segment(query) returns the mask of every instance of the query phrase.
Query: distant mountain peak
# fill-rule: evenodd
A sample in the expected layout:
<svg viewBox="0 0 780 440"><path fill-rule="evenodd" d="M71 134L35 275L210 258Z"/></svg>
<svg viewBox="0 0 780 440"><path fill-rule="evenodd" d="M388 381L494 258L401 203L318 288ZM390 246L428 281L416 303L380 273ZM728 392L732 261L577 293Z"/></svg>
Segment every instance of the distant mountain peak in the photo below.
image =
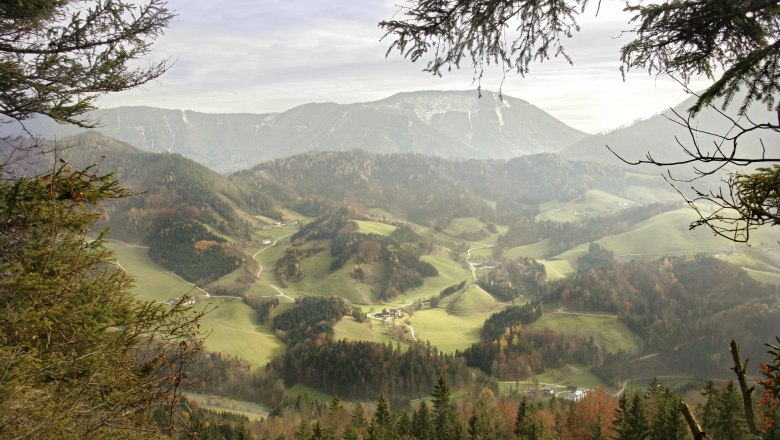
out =
<svg viewBox="0 0 780 440"><path fill-rule="evenodd" d="M588 135L566 125L528 102L490 91L483 91L481 98L476 90L463 91L420 91L399 93L378 101L351 104L321 103L306 103L280 113L256 114L241 113L225 114L209 114L186 110L171 110L149 107L124 107L94 111L89 117L101 120L100 132L148 151L175 152L222 172L249 167L262 161L285 157L308 151L343 151L358 148L374 153L410 152L451 158L505 159L525 155L558 151ZM47 137L60 137L81 132L77 127L59 125L50 120L38 119L27 124L32 132Z"/></svg>

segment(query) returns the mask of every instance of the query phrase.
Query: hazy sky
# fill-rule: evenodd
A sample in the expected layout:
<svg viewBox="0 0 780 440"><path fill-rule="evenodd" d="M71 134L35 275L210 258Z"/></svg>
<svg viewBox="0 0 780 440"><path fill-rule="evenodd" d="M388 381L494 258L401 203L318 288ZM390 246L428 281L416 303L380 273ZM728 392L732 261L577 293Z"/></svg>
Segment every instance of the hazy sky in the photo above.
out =
<svg viewBox="0 0 780 440"><path fill-rule="evenodd" d="M178 14L171 28L156 43L153 54L157 58L171 57L176 63L161 79L140 89L109 96L100 101L100 106L142 105L207 112L279 112L307 102L334 102L342 104L377 100L399 92L419 90L477 90L468 69L439 78L421 71L424 65L411 63L395 53L385 58L388 41L379 41L383 33L376 23L393 16L400 1L376 0L190 0L168 0L168 6ZM580 20L583 30L565 45L574 60L573 67L561 59L534 65L526 78L510 72L503 83L503 94L529 101L570 125L587 132L603 131L646 117L675 105L686 97L680 86L668 79L651 76L644 72L631 73L624 83L619 72L619 50L626 38L618 38L621 30L629 29L628 18L620 12L622 1L604 0L599 16L595 18L595 8L586 11ZM492 71L482 79L482 89L497 90L501 85L501 71Z"/></svg>

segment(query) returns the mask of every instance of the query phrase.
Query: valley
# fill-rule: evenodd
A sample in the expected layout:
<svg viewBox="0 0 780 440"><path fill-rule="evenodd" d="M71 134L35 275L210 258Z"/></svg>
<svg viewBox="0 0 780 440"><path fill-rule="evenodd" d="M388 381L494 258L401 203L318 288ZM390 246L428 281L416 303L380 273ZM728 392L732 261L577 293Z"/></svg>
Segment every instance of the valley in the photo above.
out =
<svg viewBox="0 0 780 440"><path fill-rule="evenodd" d="M315 218L283 207L281 221L262 215L247 239L232 238L247 260L242 267L201 286L208 292L236 290L241 285L238 295L215 294L197 306L216 307L202 324L208 334L207 349L245 359L256 372L262 372L266 364L285 351L268 323L260 324L247 301L279 300L271 316L293 307L296 297L337 295L366 311L368 319L362 322L344 316L334 327L334 340L366 341L383 344L400 342L403 346L420 340L452 356L480 342L483 322L492 315L514 304L528 302L535 294L526 291L513 301L498 298L481 288L477 282L503 262L527 258L536 259L544 268L546 279L561 280L577 273L580 258L588 252L589 243L578 244L555 255L551 255L550 238L497 251L497 245L506 237L511 225L487 222L476 216L454 217L445 225L440 223L417 224L389 211L392 207L375 206L362 211L352 210L345 224L353 224L349 234L365 234L370 237L389 237L401 227L408 228L432 246L419 258L436 268L436 275L424 278L421 284L398 295L382 299L378 287L387 276L387 269L377 261L359 263L353 254L341 267L334 270L332 253L324 250L302 259L299 264L304 276L283 286L275 274L275 267L288 249L331 246L320 237L302 242L293 236ZM727 245L704 231L687 231L687 224L693 219L690 212L673 205L655 216L592 241L614 252L615 261L654 261L670 256L681 257L706 254L737 263L751 276L763 282L780 279L780 272L773 256L777 247ZM591 337L608 353L625 352L635 363L652 354L644 350L641 338L614 313L553 303L543 316L527 327L534 331L551 330L557 334ZM642 204L631 195L648 193L645 188L632 187L618 196L602 190L588 190L575 200L543 202L532 219L537 222L576 222L580 219L608 217ZM121 264L142 282L134 288L142 298L159 300L186 293L194 286L175 279L145 255L146 248L112 243ZM574 362L550 368L534 376L538 382L592 388L611 385L589 372L590 367ZM467 287L441 300L434 309L429 301L446 288L464 281ZM769 229L757 232L760 244L776 243L780 234ZM377 318L376 314L387 309L414 310L397 318ZM364 276L357 280L353 271L359 265ZM658 199L669 201L672 197L660 195ZM151 294L168 290L171 295Z"/></svg>
<svg viewBox="0 0 780 440"><path fill-rule="evenodd" d="M137 195L107 203L100 226L112 228L106 246L116 254L119 266L136 280L131 290L140 300L170 304L180 301L193 311L207 311L200 323L206 350L194 361L192 376L204 376L186 394L201 407L258 419L310 400L321 406L337 397L351 405L372 400L386 392L395 408L406 409L430 396L431 384L444 379L463 400L478 385L493 390L499 398L543 398L578 399L576 390L600 390L611 395L649 382L652 377L666 377L682 389L729 378L728 340L739 339L744 356L760 360L768 340L780 333L780 230L766 226L752 231L749 244L726 242L704 228L688 229L697 216L662 178L641 168L569 160L562 145L534 155L476 158L403 152L340 148L336 151L291 151L256 164L236 155L239 171L192 154L202 164L173 152L148 152L93 131L68 138L61 157L76 168L98 163ZM441 103L452 102L486 114L507 116L521 104L508 99L500 112L485 110L456 94L426 110L424 96L404 96L354 107L324 106L329 111L402 113L433 129L452 128L459 110L446 110ZM33 162L13 165L13 172L30 173L47 165ZM282 114L263 119L267 125L293 124ZM576 133L563 143L586 143L588 138ZM299 117L313 108L293 110Z"/></svg>

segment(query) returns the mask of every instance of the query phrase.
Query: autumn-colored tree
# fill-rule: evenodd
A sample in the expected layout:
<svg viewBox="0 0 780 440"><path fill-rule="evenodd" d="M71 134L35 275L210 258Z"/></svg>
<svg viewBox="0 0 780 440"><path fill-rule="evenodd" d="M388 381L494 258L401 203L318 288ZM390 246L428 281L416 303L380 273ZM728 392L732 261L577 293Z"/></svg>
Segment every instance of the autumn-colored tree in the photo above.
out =
<svg viewBox="0 0 780 440"><path fill-rule="evenodd" d="M613 414L617 408L617 400L605 389L600 387L595 390L586 393L572 408L568 426L571 438L588 438L592 432L600 432L605 433L610 431L611 427L611 417L604 416Z"/></svg>

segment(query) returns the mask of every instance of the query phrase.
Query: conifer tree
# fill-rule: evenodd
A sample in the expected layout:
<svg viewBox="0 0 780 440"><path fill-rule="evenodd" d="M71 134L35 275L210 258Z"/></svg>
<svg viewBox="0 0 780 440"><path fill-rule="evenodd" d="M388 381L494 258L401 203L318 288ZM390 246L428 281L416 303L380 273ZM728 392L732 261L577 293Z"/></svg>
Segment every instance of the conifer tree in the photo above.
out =
<svg viewBox="0 0 780 440"><path fill-rule="evenodd" d="M629 432L627 423L628 411L627 393L625 392L620 395L618 403L618 407L615 411L612 428L613 434L613 440L629 440Z"/></svg>
<svg viewBox="0 0 780 440"><path fill-rule="evenodd" d="M711 429L711 436L715 439L726 439L741 440L749 438L746 424L744 416L744 409L742 405L742 400L733 381L729 381L726 387L719 393L717 405L718 412Z"/></svg>
<svg viewBox="0 0 780 440"><path fill-rule="evenodd" d="M394 420L387 401L383 393L380 393L377 403L376 409L368 429L368 438L371 440L392 440L397 438L395 431Z"/></svg>
<svg viewBox="0 0 780 440"><path fill-rule="evenodd" d="M418 406L417 410L416 410L412 419L412 427L413 435L416 440L433 440L434 436L433 426L429 409L425 401L421 401Z"/></svg>
<svg viewBox="0 0 780 440"><path fill-rule="evenodd" d="M589 434L589 440L608 440L607 434L604 431L602 427L602 421L599 416L596 423L592 425Z"/></svg>
<svg viewBox="0 0 780 440"><path fill-rule="evenodd" d="M435 438L441 440L450 440L463 438L465 431L457 416L455 406L451 400L450 392L447 384L443 377L440 377L432 395L433 421L435 434Z"/></svg>
<svg viewBox="0 0 780 440"><path fill-rule="evenodd" d="M33 178L22 178L12 182L0 179L0 312L0 438L42 438L121 437L128 433L124 430L152 429L148 416L153 408L169 416L187 380L185 362L201 345L196 341L198 313L176 306L138 302L129 290L132 280L115 262L114 255L104 247L103 232L93 230L94 223L102 214L99 207L106 200L125 197L126 193L110 175L100 175L92 168L73 172L67 164L60 163L52 172ZM87 239L87 233L97 234L96 239Z"/></svg>
<svg viewBox="0 0 780 440"><path fill-rule="evenodd" d="M679 410L678 405L679 399L665 387L663 391L654 403L653 416L650 428L650 440L685 440L690 436L687 426Z"/></svg>
<svg viewBox="0 0 780 440"><path fill-rule="evenodd" d="M359 402L355 404L355 406L351 414L351 424L356 427L360 429L367 427L368 422L366 416L365 407Z"/></svg>
<svg viewBox="0 0 780 440"><path fill-rule="evenodd" d="M704 391L702 391L702 396L706 399L704 404L701 409L701 424L704 431L710 433L714 426L720 411L719 402L720 404L719 393L713 381L709 380L706 385Z"/></svg>
<svg viewBox="0 0 780 440"><path fill-rule="evenodd" d="M644 405L641 397L637 392L633 397L627 419L628 433L628 439L633 440L644 440L648 437L649 431Z"/></svg>
<svg viewBox="0 0 780 440"><path fill-rule="evenodd" d="M312 440L314 433L312 428L306 420L302 420L299 424L297 429L294 434L294 440Z"/></svg>
<svg viewBox="0 0 780 440"><path fill-rule="evenodd" d="M397 437L401 440L409 440L414 439L412 424L411 418L409 416L407 412L402 412L396 419L395 424Z"/></svg>
<svg viewBox="0 0 780 440"><path fill-rule="evenodd" d="M528 402L526 397L523 396L518 406L517 414L515 419L514 434L516 439L523 440L537 440L543 438L543 428L538 421L534 418L537 408Z"/></svg>

